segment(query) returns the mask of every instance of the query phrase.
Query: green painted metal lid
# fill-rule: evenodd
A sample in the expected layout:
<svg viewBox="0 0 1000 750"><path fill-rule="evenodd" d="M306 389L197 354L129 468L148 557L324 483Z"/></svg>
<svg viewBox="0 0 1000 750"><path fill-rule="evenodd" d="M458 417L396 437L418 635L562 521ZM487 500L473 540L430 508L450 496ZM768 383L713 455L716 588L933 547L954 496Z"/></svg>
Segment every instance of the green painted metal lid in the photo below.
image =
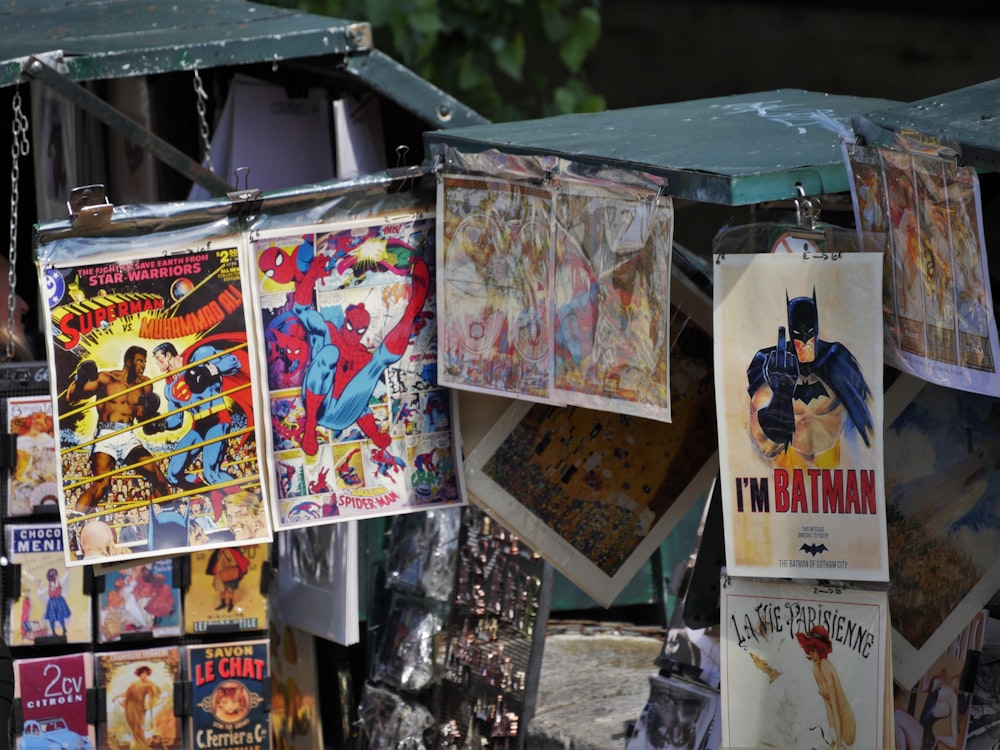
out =
<svg viewBox="0 0 1000 750"><path fill-rule="evenodd" d="M629 168L667 178L669 192L673 197L726 205L743 205L796 197L796 183L801 183L806 195L846 192L849 186L840 145L841 134L850 132L852 116L897 104L888 100L785 89L587 114L573 114L534 120L457 128L424 134L427 153L446 154L449 148L472 153L493 149L504 153L553 155L583 163Z"/></svg>

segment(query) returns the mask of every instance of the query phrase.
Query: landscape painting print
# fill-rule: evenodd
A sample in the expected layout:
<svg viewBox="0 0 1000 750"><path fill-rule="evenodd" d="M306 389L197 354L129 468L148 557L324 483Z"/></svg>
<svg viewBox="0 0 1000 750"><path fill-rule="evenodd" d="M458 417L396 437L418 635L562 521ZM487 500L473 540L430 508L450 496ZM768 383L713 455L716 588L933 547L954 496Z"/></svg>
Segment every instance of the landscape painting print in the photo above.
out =
<svg viewBox="0 0 1000 750"><path fill-rule="evenodd" d="M373 216L309 226L283 226L255 233L251 243L255 262L258 323L266 346L267 398L274 458L272 466L277 527L281 529L408 512L460 502L454 465L449 395L438 386L434 270L434 219L431 212L414 206L400 219Z"/></svg>
<svg viewBox="0 0 1000 750"><path fill-rule="evenodd" d="M838 255L727 254L716 256L714 284L715 365L722 500L727 565L730 575L792 578L888 581L882 466L883 375L881 311L881 257L871 252Z"/></svg>
<svg viewBox="0 0 1000 750"><path fill-rule="evenodd" d="M887 395L887 408L902 409L886 430L885 458L892 625L893 677L903 686L912 687L1000 588L1000 561L995 553L1000 546L1000 471L995 463L1000 447L1000 404L991 397L925 383L911 400L907 401L921 382L913 378L900 379ZM895 404L901 398L906 407Z"/></svg>

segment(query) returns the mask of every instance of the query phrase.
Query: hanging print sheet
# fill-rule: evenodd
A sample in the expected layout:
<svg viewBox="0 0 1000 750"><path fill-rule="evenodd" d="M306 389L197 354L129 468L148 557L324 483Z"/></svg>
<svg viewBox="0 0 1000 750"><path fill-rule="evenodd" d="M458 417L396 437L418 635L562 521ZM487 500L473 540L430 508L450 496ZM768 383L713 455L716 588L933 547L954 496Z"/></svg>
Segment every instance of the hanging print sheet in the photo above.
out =
<svg viewBox="0 0 1000 750"><path fill-rule="evenodd" d="M653 420L589 409L514 402L465 459L467 490L500 521L598 602L607 607L692 505L711 486L717 468L716 435L712 422L703 416L711 411L714 395L709 337L677 314L672 359L675 421L669 425Z"/></svg>
<svg viewBox="0 0 1000 750"><path fill-rule="evenodd" d="M721 596L722 634L721 686L722 740L720 747L737 748L781 747L786 748L849 747L870 750L891 746L885 742L887 697L891 688L887 674L888 622L889 610L886 592L792 582L723 578Z"/></svg>
<svg viewBox="0 0 1000 750"><path fill-rule="evenodd" d="M397 217L375 216L319 225L288 227L252 233L251 245L256 273L255 292L258 325L266 345L267 400L274 459L269 467L277 491L275 524L279 529L400 513L459 503L448 393L437 385L437 355L433 274L435 234L433 212L417 209Z"/></svg>
<svg viewBox="0 0 1000 750"><path fill-rule="evenodd" d="M879 321L881 257L868 252L839 255L728 254L716 256L714 287L715 301L715 364L722 495L727 564L730 574L794 578L887 581L888 573L882 469L882 339Z"/></svg>
<svg viewBox="0 0 1000 750"><path fill-rule="evenodd" d="M246 332L246 312L237 236L201 243L166 236L128 241L69 240L41 246L38 250L44 297L49 303L47 338L53 397L57 410L61 513L67 530L69 564L105 562L176 553L188 549L271 539L266 499L260 479L257 430L254 417L255 354ZM203 508L211 508L212 534L191 518ZM78 259L96 246L103 254L86 262Z"/></svg>
<svg viewBox="0 0 1000 750"><path fill-rule="evenodd" d="M1000 376L997 371L998 337L982 225L982 209L979 181L974 168L957 166L955 159L897 149L866 147L848 143L844 145L846 162L852 177L852 192L860 241L864 251L885 253L883 303L887 363L927 381L995 396L1000 395Z"/></svg>
<svg viewBox="0 0 1000 750"><path fill-rule="evenodd" d="M14 465L8 476L7 516L23 516L35 513L54 512L58 510L58 486L56 482L56 456L51 397L46 396L17 396L6 399L7 431L13 440L16 453Z"/></svg>
<svg viewBox="0 0 1000 750"><path fill-rule="evenodd" d="M1000 587L1000 563L995 552L1000 546L1000 472L995 463L1000 444L1000 405L991 397L926 383L913 377L900 378L887 395L887 428L885 432L886 496L891 587L893 672L896 682L911 688Z"/></svg>
<svg viewBox="0 0 1000 750"><path fill-rule="evenodd" d="M439 230L441 382L459 388L670 421L668 328L673 212L671 200L656 190L570 175L571 165L562 163L560 179L532 183L447 175L439 183Z"/></svg>

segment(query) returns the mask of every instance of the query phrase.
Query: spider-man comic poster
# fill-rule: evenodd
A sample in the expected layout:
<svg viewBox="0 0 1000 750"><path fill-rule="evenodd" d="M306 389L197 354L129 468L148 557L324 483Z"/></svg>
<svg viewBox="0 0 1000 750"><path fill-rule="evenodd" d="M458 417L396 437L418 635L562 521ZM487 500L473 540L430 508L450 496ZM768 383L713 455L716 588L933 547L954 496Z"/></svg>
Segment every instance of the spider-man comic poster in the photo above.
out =
<svg viewBox="0 0 1000 750"><path fill-rule="evenodd" d="M279 228L252 237L259 328L266 347L267 400L275 459L269 469L274 472L276 526L286 528L411 511L460 501L452 459L452 437L449 395L437 385L436 331L433 276L435 232L431 209L426 209L396 221L376 216L340 222Z"/></svg>
<svg viewBox="0 0 1000 750"><path fill-rule="evenodd" d="M240 236L229 234L206 241L179 230L144 236L76 238L42 244L38 250L43 291L48 302L47 338L59 457L59 505L67 532L67 557L70 564L119 561L242 542L270 541L269 512L261 477L254 404L256 380L254 341L248 341Z"/></svg>

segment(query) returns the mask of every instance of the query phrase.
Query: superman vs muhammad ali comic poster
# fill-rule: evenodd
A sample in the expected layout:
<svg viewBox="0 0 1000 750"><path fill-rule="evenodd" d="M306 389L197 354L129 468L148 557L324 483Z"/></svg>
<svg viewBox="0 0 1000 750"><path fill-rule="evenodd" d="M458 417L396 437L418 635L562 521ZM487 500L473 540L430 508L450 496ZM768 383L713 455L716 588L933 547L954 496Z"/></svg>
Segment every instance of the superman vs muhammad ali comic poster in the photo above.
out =
<svg viewBox="0 0 1000 750"><path fill-rule="evenodd" d="M714 266L714 345L721 481L727 566L729 574L793 578L888 581L882 449L883 391L882 383L881 256L872 252L836 255L718 254Z"/></svg>
<svg viewBox="0 0 1000 750"><path fill-rule="evenodd" d="M261 484L253 397L255 352L246 332L246 301L239 257L240 237L229 235L207 239L204 225L198 237L180 231L136 238L67 238L39 244L37 252L43 298L48 301L47 340L53 397L56 407L60 508L67 533L67 563L106 562L271 539L266 497Z"/></svg>
<svg viewBox="0 0 1000 750"><path fill-rule="evenodd" d="M461 503L455 469L449 393L438 386L434 270L434 210L409 205L392 215L383 214L320 224L271 223L250 236L254 265L254 309L264 344L267 369L266 400L274 459L268 468L274 472L276 527L280 529L407 512Z"/></svg>

